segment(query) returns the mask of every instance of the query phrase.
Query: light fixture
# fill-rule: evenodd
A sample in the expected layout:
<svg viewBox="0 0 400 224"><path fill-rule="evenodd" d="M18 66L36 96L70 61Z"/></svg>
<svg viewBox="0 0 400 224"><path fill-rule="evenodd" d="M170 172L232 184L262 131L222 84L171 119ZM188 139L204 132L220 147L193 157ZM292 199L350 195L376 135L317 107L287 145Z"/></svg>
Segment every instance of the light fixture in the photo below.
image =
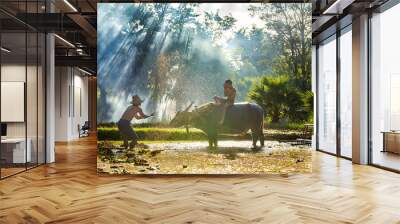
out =
<svg viewBox="0 0 400 224"><path fill-rule="evenodd" d="M78 12L78 10L67 0L63 0L65 4L67 4L74 12Z"/></svg>
<svg viewBox="0 0 400 224"><path fill-rule="evenodd" d="M85 70L78 67L78 71L79 70L84 73L90 76L94 75L93 74Z"/></svg>
<svg viewBox="0 0 400 224"><path fill-rule="evenodd" d="M56 34L53 35L58 38L58 39L62 41L66 44L73 48L75 48L75 45L65 39L60 36Z"/></svg>
<svg viewBox="0 0 400 224"><path fill-rule="evenodd" d="M3 51L7 53L10 53L12 51L6 48L2 47L1 46L1 51Z"/></svg>
<svg viewBox="0 0 400 224"><path fill-rule="evenodd" d="M327 8L322 14L326 15L329 14L342 14L344 9L353 3L356 0L337 0Z"/></svg>

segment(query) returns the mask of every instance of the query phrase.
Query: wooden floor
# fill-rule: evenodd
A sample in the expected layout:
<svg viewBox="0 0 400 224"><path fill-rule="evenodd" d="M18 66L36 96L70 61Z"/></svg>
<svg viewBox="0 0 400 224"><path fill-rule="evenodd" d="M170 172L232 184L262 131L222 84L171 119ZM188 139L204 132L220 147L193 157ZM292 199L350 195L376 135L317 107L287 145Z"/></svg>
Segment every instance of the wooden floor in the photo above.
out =
<svg viewBox="0 0 400 224"><path fill-rule="evenodd" d="M1 168L1 177L4 178L2 177L7 177L15 174L18 173L25 171L26 169L25 167L21 168L20 167L16 168L11 167L10 169L10 167L4 168L5 167Z"/></svg>
<svg viewBox="0 0 400 224"><path fill-rule="evenodd" d="M374 164L380 165L386 167L397 170L400 170L400 155L398 154L393 153L389 152L383 152L376 150L373 155L373 160Z"/></svg>
<svg viewBox="0 0 400 224"><path fill-rule="evenodd" d="M86 138L85 140L68 144L57 144L57 163L40 167L7 179L0 181L0 223L173 223L374 223L400 223L400 175L372 167L353 165L348 161L320 153L315 153L313 164L314 173L306 175L274 176L188 176L184 177L174 176L141 177L135 176L97 176L96 171L96 143L94 138Z"/></svg>

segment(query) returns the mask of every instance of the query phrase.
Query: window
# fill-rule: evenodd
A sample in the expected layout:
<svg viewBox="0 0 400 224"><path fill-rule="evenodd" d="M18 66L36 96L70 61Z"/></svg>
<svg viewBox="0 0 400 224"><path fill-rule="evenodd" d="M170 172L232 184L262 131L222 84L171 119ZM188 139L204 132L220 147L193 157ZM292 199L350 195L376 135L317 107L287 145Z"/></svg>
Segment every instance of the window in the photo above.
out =
<svg viewBox="0 0 400 224"><path fill-rule="evenodd" d="M340 39L340 145L340 154L345 157L352 158L352 38L351 25L343 30Z"/></svg>
<svg viewBox="0 0 400 224"><path fill-rule="evenodd" d="M336 153L336 75L336 36L333 36L323 43L319 45L318 52L318 122L318 149L332 153Z"/></svg>
<svg viewBox="0 0 400 224"><path fill-rule="evenodd" d="M400 20L400 5L397 5L379 14L375 14L371 19L371 64L372 68L371 75L371 127L372 153L371 155L373 164L393 169L400 170L400 105L399 101L400 91L400 64L398 59L398 55L400 51L400 31L397 27Z"/></svg>

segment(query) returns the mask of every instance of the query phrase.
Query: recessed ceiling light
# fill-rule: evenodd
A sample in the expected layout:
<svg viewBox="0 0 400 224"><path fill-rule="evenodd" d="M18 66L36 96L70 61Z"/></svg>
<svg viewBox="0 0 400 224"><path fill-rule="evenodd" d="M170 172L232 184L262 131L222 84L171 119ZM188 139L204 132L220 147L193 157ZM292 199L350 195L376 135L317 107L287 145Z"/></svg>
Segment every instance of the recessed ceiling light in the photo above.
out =
<svg viewBox="0 0 400 224"><path fill-rule="evenodd" d="M78 11L68 0L64 0L64 3L68 5L73 11L78 12Z"/></svg>
<svg viewBox="0 0 400 224"><path fill-rule="evenodd" d="M90 76L94 75L93 74L85 70L78 67L78 71L79 70L84 73Z"/></svg>
<svg viewBox="0 0 400 224"><path fill-rule="evenodd" d="M342 14L344 9L353 3L356 0L337 0L327 8L322 14L326 15L327 14Z"/></svg>
<svg viewBox="0 0 400 224"><path fill-rule="evenodd" d="M60 36L56 34L53 35L63 42L73 48L75 48L75 45L74 45L70 42Z"/></svg>
<svg viewBox="0 0 400 224"><path fill-rule="evenodd" d="M10 53L12 51L4 47L1 47L1 51L3 51L7 53Z"/></svg>

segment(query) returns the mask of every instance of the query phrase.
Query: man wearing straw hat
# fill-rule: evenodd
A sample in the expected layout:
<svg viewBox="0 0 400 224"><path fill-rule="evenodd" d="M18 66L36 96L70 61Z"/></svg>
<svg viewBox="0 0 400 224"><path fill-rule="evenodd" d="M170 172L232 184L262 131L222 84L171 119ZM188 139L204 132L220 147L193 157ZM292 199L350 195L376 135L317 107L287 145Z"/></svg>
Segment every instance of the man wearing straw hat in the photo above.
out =
<svg viewBox="0 0 400 224"><path fill-rule="evenodd" d="M137 143L138 136L132 128L131 124L131 120L134 118L138 119L144 119L150 117L154 115L154 112L150 115L145 115L142 110L141 105L142 101L140 97L137 95L133 95L132 98L131 105L126 109L118 123L118 128L123 137L124 144L123 145L124 148L134 148ZM129 145L128 142L129 139L131 139L131 143Z"/></svg>

